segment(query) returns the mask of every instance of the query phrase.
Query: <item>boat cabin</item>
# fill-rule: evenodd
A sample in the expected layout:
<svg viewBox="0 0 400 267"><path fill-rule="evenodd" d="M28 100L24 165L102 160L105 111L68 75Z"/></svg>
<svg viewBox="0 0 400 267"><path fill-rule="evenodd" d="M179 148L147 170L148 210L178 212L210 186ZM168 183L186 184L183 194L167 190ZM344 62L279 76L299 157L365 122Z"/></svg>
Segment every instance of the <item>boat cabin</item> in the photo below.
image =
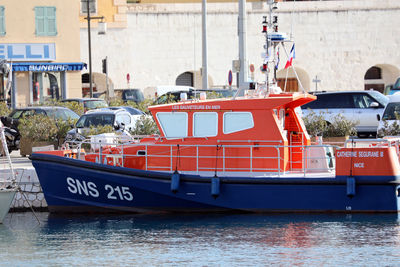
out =
<svg viewBox="0 0 400 267"><path fill-rule="evenodd" d="M158 138L145 138L138 144L124 147L124 166L134 168L149 170L197 172L202 171L245 172L283 172L303 169L303 146L310 145L310 140L300 115L296 112L296 108L317 98L309 94L291 93L282 93L280 94L271 94L267 97L245 97L234 99L218 99L185 101L171 104L154 106L149 108L159 128L160 134Z"/></svg>

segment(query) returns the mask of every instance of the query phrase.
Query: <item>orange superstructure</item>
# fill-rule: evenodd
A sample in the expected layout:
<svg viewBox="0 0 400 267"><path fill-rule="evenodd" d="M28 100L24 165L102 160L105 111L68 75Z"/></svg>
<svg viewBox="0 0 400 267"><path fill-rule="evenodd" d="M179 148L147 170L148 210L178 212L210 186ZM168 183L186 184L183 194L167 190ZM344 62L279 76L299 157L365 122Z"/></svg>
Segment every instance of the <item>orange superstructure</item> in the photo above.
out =
<svg viewBox="0 0 400 267"><path fill-rule="evenodd" d="M239 171L244 172L281 172L299 170L303 169L303 147L310 144L310 139L303 124L302 120L296 112L296 108L315 99L313 95L296 93L284 93L280 94L272 94L266 97L243 97L235 99L222 99L186 101L172 104L154 106L149 108L160 130L160 136L156 138L145 138L138 144L124 147L124 159L118 159L118 164L137 169L170 171L170 169L189 172L221 170L231 172ZM115 164L117 155L122 153L121 148L116 148L103 152L115 154L106 160L108 164ZM88 160L96 161L94 156L87 156Z"/></svg>

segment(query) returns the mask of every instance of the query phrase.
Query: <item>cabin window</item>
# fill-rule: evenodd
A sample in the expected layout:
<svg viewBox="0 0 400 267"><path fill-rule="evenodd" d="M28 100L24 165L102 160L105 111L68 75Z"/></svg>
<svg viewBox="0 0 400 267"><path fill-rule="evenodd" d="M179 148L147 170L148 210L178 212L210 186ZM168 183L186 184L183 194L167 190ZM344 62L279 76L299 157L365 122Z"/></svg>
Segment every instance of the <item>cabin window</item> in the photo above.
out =
<svg viewBox="0 0 400 267"><path fill-rule="evenodd" d="M236 132L252 128L254 127L254 123L252 115L250 112L225 112L223 118L224 116L223 130L224 134L227 134Z"/></svg>
<svg viewBox="0 0 400 267"><path fill-rule="evenodd" d="M193 118L194 119L193 126L193 136L198 137L210 137L217 136L218 128L218 117L216 112L195 112Z"/></svg>
<svg viewBox="0 0 400 267"><path fill-rule="evenodd" d="M188 133L188 116L186 112L159 112L156 116L161 126L162 130L166 137L173 138L180 138L187 137Z"/></svg>

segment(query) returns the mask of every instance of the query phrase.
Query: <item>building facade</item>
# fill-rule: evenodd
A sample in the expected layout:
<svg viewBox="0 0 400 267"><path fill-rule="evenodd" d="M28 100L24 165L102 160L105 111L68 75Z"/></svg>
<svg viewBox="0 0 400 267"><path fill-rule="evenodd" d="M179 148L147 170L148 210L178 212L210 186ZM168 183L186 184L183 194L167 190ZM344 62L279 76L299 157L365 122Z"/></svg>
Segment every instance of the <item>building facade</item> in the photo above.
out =
<svg viewBox="0 0 400 267"><path fill-rule="evenodd" d="M78 18L80 5L78 1L50 0L1 0L0 5L0 59L7 60L10 68L9 75L1 74L0 98L11 103L12 107L19 107L41 103L49 99L57 99L71 97L81 97L82 92L81 77L81 71L84 67L80 54L80 26ZM6 76L12 85L10 89L7 85Z"/></svg>
<svg viewBox="0 0 400 267"><path fill-rule="evenodd" d="M313 1L279 2L277 12L280 27L279 31L292 35L296 45L296 55L293 65L306 91L321 90L353 90L376 89L380 91L400 76L400 55L397 51L400 44L400 29L395 22L400 15L400 1L367 0L363 1L348 0L346 1ZM124 1L98 0L99 12L103 2L113 5L118 4L119 15L112 17L126 21L117 27L109 27L106 35L92 34L92 47L93 69L95 75L102 76L102 59L108 57L108 75L115 88L143 88L161 85L173 85L177 84L201 87L202 46L201 3L138 3L128 4ZM220 87L228 85L228 72L233 69L233 61L238 59L238 37L237 32L238 2L207 3L208 66L209 86ZM261 71L264 37L261 30L263 16L268 15L268 7L265 2L247 2L247 53L250 79L263 82L264 76ZM299 90L299 85L295 80L295 75L291 69L284 69L286 61L285 51L281 50L280 62L277 73L278 78L288 81L289 90ZM87 62L87 29L81 27L81 47L82 61ZM287 44L287 52L292 48Z"/></svg>

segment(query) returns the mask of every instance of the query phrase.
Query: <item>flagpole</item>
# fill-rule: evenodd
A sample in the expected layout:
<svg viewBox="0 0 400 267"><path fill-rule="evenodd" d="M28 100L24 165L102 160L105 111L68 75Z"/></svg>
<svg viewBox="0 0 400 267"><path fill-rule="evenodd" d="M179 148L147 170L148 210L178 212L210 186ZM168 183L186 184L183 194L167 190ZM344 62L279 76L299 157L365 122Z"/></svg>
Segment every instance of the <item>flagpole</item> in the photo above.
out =
<svg viewBox="0 0 400 267"><path fill-rule="evenodd" d="M301 89L302 89L302 92L305 93L305 91L304 87L303 87L301 82L294 67L293 62L292 62L290 67L292 67L292 69L297 79ZM290 58L285 46L283 46L285 53L288 59Z"/></svg>

